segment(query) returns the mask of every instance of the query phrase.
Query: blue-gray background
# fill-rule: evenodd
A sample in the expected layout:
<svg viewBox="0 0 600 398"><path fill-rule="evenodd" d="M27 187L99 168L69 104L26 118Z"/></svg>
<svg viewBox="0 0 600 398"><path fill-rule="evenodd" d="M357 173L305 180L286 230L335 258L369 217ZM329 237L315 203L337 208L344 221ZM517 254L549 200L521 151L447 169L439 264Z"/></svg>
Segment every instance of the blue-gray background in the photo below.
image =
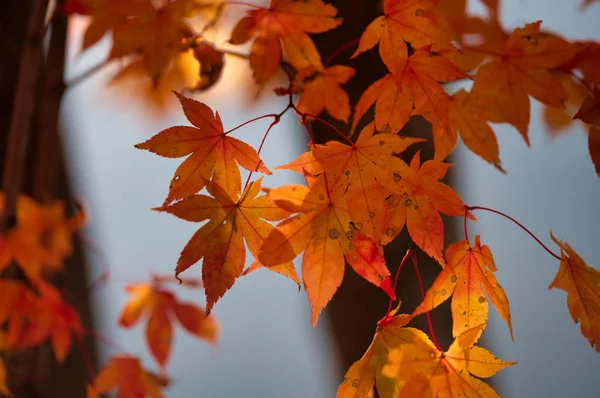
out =
<svg viewBox="0 0 600 398"><path fill-rule="evenodd" d="M135 355L139 355L152 367L141 326L129 331L118 328L116 320L126 297L124 284L143 281L150 272L170 274L181 249L198 226L151 210L165 198L169 181L180 160L165 159L132 147L170 125L187 123L172 97L172 110L161 116L151 115L131 97L119 97L105 86L117 67L113 65L67 92L63 108L63 122L78 192L90 209L91 221L86 234L106 258L92 254L92 277L100 274L106 265L111 268L111 280L94 292L99 330ZM214 313L223 329L216 349L176 328L169 373L175 378L168 396L221 398L239 396L269 398L333 397L341 378L324 316L314 330L310 325L310 313L305 294L299 292L293 282L263 270L237 280L235 287L216 305ZM487 335L490 348L500 357L520 363L500 373L495 380L498 391L505 397L600 397L600 358L588 344L570 318L564 292L546 290L559 264L524 233L496 215L477 213L480 223L470 223L470 235L481 234L483 242L492 248L499 270L497 275L510 300L516 342L511 341L505 324L492 309ZM502 175L460 145L456 158L458 187L465 203L492 207L516 217L549 244L549 229L568 242L593 266L600 264L600 240L598 236L600 183L589 158L586 135L580 125L552 140L540 122L540 106L534 101L530 131L531 149L512 127L495 126L507 175ZM508 29L542 18L545 27L577 39L600 38L600 3L583 13L577 9L579 1L541 0L503 0L501 17ZM249 119L285 107L285 103L271 97L255 106L248 107L244 81L251 79L247 63L229 58L224 78L217 87L199 98L220 112L227 129ZM287 162L306 149L295 120L288 118L272 132L263 151L263 160L271 167ZM76 75L103 57L109 44L105 41L90 53L79 57L74 50L68 74ZM239 136L256 147L269 121L261 121L237 132ZM267 186L301 181L293 174L277 173L264 181ZM203 303L202 291L182 292L185 297ZM103 346L103 357L116 353L111 347ZM199 266L189 269L188 275L200 276Z"/></svg>

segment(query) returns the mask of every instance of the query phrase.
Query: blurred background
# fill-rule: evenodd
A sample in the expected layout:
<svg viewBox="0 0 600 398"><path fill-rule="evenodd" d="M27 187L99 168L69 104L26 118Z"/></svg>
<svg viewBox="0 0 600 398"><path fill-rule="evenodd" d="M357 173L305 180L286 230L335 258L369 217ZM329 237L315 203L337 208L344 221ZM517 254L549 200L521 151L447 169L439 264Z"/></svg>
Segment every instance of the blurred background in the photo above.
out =
<svg viewBox="0 0 600 398"><path fill-rule="evenodd" d="M127 331L118 327L117 318L126 299L125 284L148 281L149 273L170 274L181 250L198 226L148 209L161 204L179 159L165 159L133 147L169 126L188 124L173 95L164 96L162 111L130 94L125 87L106 87L119 66L115 64L105 67L65 93L61 121L76 193L86 204L91 218L86 233L91 268L90 279L110 269L109 281L94 289L95 321L100 332L151 364L142 326ZM322 317L314 330L310 325L310 311L306 297L293 282L264 269L238 279L234 288L219 301L213 312L222 329L216 349L177 328L169 370L174 382L167 395L174 397L308 397L333 397L346 369L336 350L328 317ZM520 364L501 373L493 379L495 389L504 397L600 397L600 359L573 323L566 307L565 292L547 290L559 264L515 225L493 214L476 213L480 223L470 223L470 235L481 234L483 243L490 246L498 266L497 278L510 298L515 340L513 344L505 324L492 309L486 344L497 356ZM598 239L600 183L588 155L587 136L581 124L552 137L542 123L539 104L533 100L530 149L512 127L496 125L505 176L460 145L453 159L456 163L454 183L466 203L496 208L518 219L550 246L549 230L572 245L592 267L600 264ZM542 0L502 0L501 20L508 30L542 18L544 28L554 30L571 39L599 39L600 3L581 13L578 1ZM286 100L267 94L257 103L249 106L251 73L245 61L228 56L223 77L214 88L196 97L220 112L226 130L252 118L284 108ZM271 133L261 156L269 168L288 162L307 149L306 139L295 119L289 115ZM108 38L81 57L81 34L86 22L76 17L71 27L66 81L103 60L109 48ZM237 131L234 135L257 147L269 122L265 119ZM295 174L278 172L264 180L264 187L302 182ZM178 295L203 303L203 291L177 288ZM114 352L114 347L100 344L102 363ZM218 30L224 43L229 31L226 23ZM186 274L200 277L199 266L190 269ZM243 9L231 9L231 16Z"/></svg>

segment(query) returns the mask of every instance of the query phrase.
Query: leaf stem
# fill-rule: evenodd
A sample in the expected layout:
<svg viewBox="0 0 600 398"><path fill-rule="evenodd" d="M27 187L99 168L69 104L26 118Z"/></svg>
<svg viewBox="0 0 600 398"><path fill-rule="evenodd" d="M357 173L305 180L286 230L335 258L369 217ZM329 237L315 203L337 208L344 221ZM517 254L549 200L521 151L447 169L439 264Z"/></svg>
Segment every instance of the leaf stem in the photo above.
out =
<svg viewBox="0 0 600 398"><path fill-rule="evenodd" d="M81 335L74 332L74 338L79 351L83 361L86 369L90 378L90 383L94 382L95 375L95 371L89 356L86 351L82 341Z"/></svg>
<svg viewBox="0 0 600 398"><path fill-rule="evenodd" d="M401 270L406 262L413 252L412 245L408 248L408 249L401 261L396 271L396 272L392 289L395 295L396 291L398 280L399 275ZM396 301L391 298L390 298L386 315L385 320L389 320L390 319L390 315L394 301Z"/></svg>
<svg viewBox="0 0 600 398"><path fill-rule="evenodd" d="M469 207L467 206L465 206L464 221L464 231L465 239L469 245L470 246L468 233L467 222L467 217L469 209Z"/></svg>
<svg viewBox="0 0 600 398"><path fill-rule="evenodd" d="M346 43L339 47L332 53L329 56L323 63L324 67L327 67L331 61L341 53L347 49L359 44L360 40L360 38L358 38Z"/></svg>
<svg viewBox="0 0 600 398"><path fill-rule="evenodd" d="M350 146L354 147L356 144L352 141L342 132L336 127L330 123L323 119L315 115L310 114L306 113L302 113L304 114L300 114L304 117L309 117L314 119L324 124L332 129L346 141ZM297 109L296 112L300 112Z"/></svg>
<svg viewBox="0 0 600 398"><path fill-rule="evenodd" d="M85 328L84 331L87 334L92 336L97 339L101 341L108 346L124 354L128 354L127 350L120 346L109 338L101 333L93 329Z"/></svg>
<svg viewBox="0 0 600 398"><path fill-rule="evenodd" d="M552 256L560 261L561 257L552 251L534 234L527 228L522 224L512 217L504 213L497 210L481 206L465 206L466 211L475 210L482 210L494 213L499 215L511 221L522 229L527 233L547 252ZM465 219L465 226L466 224L466 217Z"/></svg>
<svg viewBox="0 0 600 398"><path fill-rule="evenodd" d="M272 117L276 120L278 120L278 115L276 114L267 114L252 119L245 122L223 133L226 135L229 134L234 131L245 126L254 122L265 118Z"/></svg>
<svg viewBox="0 0 600 398"><path fill-rule="evenodd" d="M416 257L416 252L413 251L412 258L415 269L422 298L425 299L425 292ZM425 313L427 319L429 330L434 344L439 351L442 351L434 331L432 320L430 314L430 310Z"/></svg>

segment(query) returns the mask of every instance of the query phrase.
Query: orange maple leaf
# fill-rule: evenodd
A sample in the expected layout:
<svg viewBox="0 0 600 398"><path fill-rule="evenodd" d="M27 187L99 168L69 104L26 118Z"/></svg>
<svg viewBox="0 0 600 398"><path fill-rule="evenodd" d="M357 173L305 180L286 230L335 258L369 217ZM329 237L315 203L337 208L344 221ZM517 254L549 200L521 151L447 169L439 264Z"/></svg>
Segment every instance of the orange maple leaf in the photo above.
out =
<svg viewBox="0 0 600 398"><path fill-rule="evenodd" d="M504 48L501 52L482 50L489 54L493 54L497 58L479 68L471 94L482 103L482 107L486 110L486 119L493 122L502 123L509 123L516 127L529 145L528 128L530 117L530 104L529 95L550 106L561 107L567 98L567 94L560 82L549 70L564 64L571 60L575 54L575 46L559 37L540 31L541 20L517 29L507 38Z"/></svg>
<svg viewBox="0 0 600 398"><path fill-rule="evenodd" d="M361 359L357 361L349 368L344 377L344 380L339 387L337 393L337 398L371 398L373 395L373 388L375 384L380 397L395 397L398 392L398 385L387 378L382 376L381 372L383 367L387 362L389 352L394 349L400 347L405 339L406 329L402 328L412 319L412 315L402 314L395 315L397 309L383 319L386 320L385 325L380 325L377 330L371 344Z"/></svg>
<svg viewBox="0 0 600 398"><path fill-rule="evenodd" d="M383 248L381 244L368 237L357 230L353 232L352 243L352 249L346 253L345 257L348 263L354 270L358 274L366 280L381 288L385 292L393 299L396 299L390 280L390 272L387 267L385 259L383 255Z"/></svg>
<svg viewBox="0 0 600 398"><path fill-rule="evenodd" d="M292 213L300 213L281 222L265 239L257 259L266 266L278 265L292 260L304 251L302 266L302 276L312 310L312 324L315 325L321 311L331 299L343 280L344 268L344 254L352 249L351 237L354 231L344 198L329 191L326 175L322 175L309 183L309 187L298 185L289 185L267 190L269 198L282 208Z"/></svg>
<svg viewBox="0 0 600 398"><path fill-rule="evenodd" d="M573 249L567 242L558 241L551 232L551 238L561 248L561 259L559 269L549 288L557 288L567 292L567 304L572 318L576 323L580 323L581 332L595 350L600 353L600 272L597 270L588 266L585 262Z"/></svg>
<svg viewBox="0 0 600 398"><path fill-rule="evenodd" d="M600 87L596 86L592 94L585 98L579 110L574 117L575 119L579 119L591 125L589 130L588 143L590 155L595 166L597 174L600 176Z"/></svg>
<svg viewBox="0 0 600 398"><path fill-rule="evenodd" d="M186 1L167 2L158 9L154 8L150 1L150 9L142 13L138 9L135 17L125 19L115 26L113 30L113 45L109 55L109 59L119 58L135 54L141 58L147 72L155 84L157 83L165 71L171 64L177 54L186 49L182 44L184 39L192 37L194 33L184 18L190 10Z"/></svg>
<svg viewBox="0 0 600 398"><path fill-rule="evenodd" d="M183 327L190 333L213 344L217 342L218 326L216 322L211 316L207 316L202 308L191 303L179 301L174 294L162 288L160 283L154 282L150 284L140 284L128 286L127 290L130 294L130 299L125 305L119 319L119 324L123 327L128 328L133 326L139 322L143 316L148 315L148 322L146 328L146 339L151 352L154 357L161 366L165 366L169 358L173 334L172 318L175 317Z"/></svg>
<svg viewBox="0 0 600 398"><path fill-rule="evenodd" d="M52 273L62 270L63 261L72 254L72 235L86 222L86 212L80 208L78 213L70 217L66 216L64 202L58 201L48 204L41 204L23 194L18 197L16 207L16 225L0 238L0 271L4 268L13 260L20 266L29 278L39 279L46 273ZM3 210L4 204L4 195L0 191L0 214Z"/></svg>
<svg viewBox="0 0 600 398"><path fill-rule="evenodd" d="M450 126L455 137L459 132L463 142L468 149L496 167L502 171L499 154L499 148L496 136L484 116L484 110L482 110L480 105L467 91L461 90L451 97L449 104L449 116ZM436 153L436 158L443 158L453 150L456 142L452 143L450 141L445 149L443 139L448 136L445 131L433 130ZM440 139L436 139L437 136L444 137Z"/></svg>
<svg viewBox="0 0 600 398"><path fill-rule="evenodd" d="M271 0L269 8L257 8L249 11L246 16L237 23L232 32L229 42L235 45L243 44L254 38L250 55L250 65L254 73L254 79L261 87L274 76L280 65L282 57L282 48L289 63L299 70L311 66L323 69L319 53L312 40L307 33L322 33L336 27L341 23L341 19L336 17L337 9L333 6L325 3L321 0Z"/></svg>
<svg viewBox="0 0 600 398"><path fill-rule="evenodd" d="M260 260L259 253L262 246L274 227L265 221L278 221L288 216L289 212L277 207L267 195L258 196L261 188L261 179L249 184L238 199L233 199L217 182L208 182L207 188L211 196L195 195L158 210L168 212L188 221L199 222L210 220L195 233L183 250L177 264L176 273L178 275L203 258L202 275L207 301L207 312L211 310L216 301L228 290L242 273L245 262L245 252L244 241L255 258ZM265 265L278 265L288 262L283 261L276 264L262 262ZM298 280L294 272L293 279ZM293 269L293 264L286 265Z"/></svg>
<svg viewBox="0 0 600 398"><path fill-rule="evenodd" d="M147 371L142 367L138 358L122 355L124 356L112 356L109 363L103 367L95 378L92 385L88 387L88 398L95 398L102 394L107 393L117 388L117 396L124 398L164 398L161 389L169 382Z"/></svg>
<svg viewBox="0 0 600 398"><path fill-rule="evenodd" d="M474 377L486 378L515 363L501 360L485 349L474 345L481 336L481 326L467 330L456 338L448 350L444 352L440 351L429 339L426 334L417 329L409 328L403 328L403 342L400 347L391 351L388 357L388 362L381 371L383 375L394 379L401 387L397 398L406 398L430 396L451 397L461 396L466 397L500 397L488 384Z"/></svg>
<svg viewBox="0 0 600 398"><path fill-rule="evenodd" d="M383 225L382 243L387 244L401 231L406 223L410 237L423 251L443 265L444 229L440 213L455 216L464 215L464 205L458 194L449 186L439 181L444 178L451 165L434 160L430 160L420 165L420 154L418 153L413 157L409 170L399 182L393 195L389 196L385 201L386 211L385 221Z"/></svg>
<svg viewBox="0 0 600 398"><path fill-rule="evenodd" d="M446 50L452 48L450 36L432 17L431 12L438 0L383 0L384 15L377 18L367 27L361 37L359 45L353 57L373 47L379 42L379 55L392 74L402 75L406 65L409 52L407 42L414 48L419 48L433 45L434 51Z"/></svg>
<svg viewBox="0 0 600 398"><path fill-rule="evenodd" d="M17 348L29 348L38 346L49 339L56 358L61 363L71 351L73 338L80 339L83 333L83 327L78 315L72 306L64 302L58 290L47 282L37 281L35 287L39 293L38 297L29 292L22 296L23 301L17 304L21 307L21 311L12 315L9 339L9 344Z"/></svg>
<svg viewBox="0 0 600 398"><path fill-rule="evenodd" d="M303 68L295 77L294 82L295 90L301 91L298 101L297 108L301 113L318 116L325 109L333 118L347 122L350 115L350 105L347 93L341 89L340 84L345 84L355 73L354 69L346 66L337 65L323 69L318 69L314 67Z"/></svg>
<svg viewBox="0 0 600 398"><path fill-rule="evenodd" d="M453 336L458 336L469 329L487 323L488 315L488 303L484 296L487 296L503 319L507 322L512 339L513 335L510 313L509 302L504 290L497 281L494 273L497 269L491 251L487 245L482 245L478 234L472 247L467 240L456 242L447 248L446 253L447 264L437 277L426 294L422 302L415 310L413 315L421 314L431 310L452 297Z"/></svg>
<svg viewBox="0 0 600 398"><path fill-rule="evenodd" d="M396 133L405 125L413 114L418 114L424 117L434 125L442 127L450 134L448 110L449 96L445 92L439 82L449 82L468 77L462 72L447 58L432 53L430 47L425 47L417 50L409 56L402 68L395 74L391 73L373 83L362 95L356 105L352 130L375 102L375 126L378 131Z"/></svg>
<svg viewBox="0 0 600 398"><path fill-rule="evenodd" d="M329 190L337 195L345 197L348 210L357 229L362 231L366 235L379 241L386 211L381 208L387 193L397 191L398 184L410 171L408 165L398 157L410 146L423 140L416 138L402 137L392 134L375 134L373 122L364 128L353 145L346 144L335 141L331 141L324 145L316 145L312 147L310 152L305 153L292 162L277 168L302 172L307 171L313 174L318 174L326 172Z"/></svg>
<svg viewBox="0 0 600 398"><path fill-rule="evenodd" d="M240 193L241 187L241 178L238 164L250 171L259 171L266 174L271 174L270 170L266 167L255 150L247 144L225 133L219 114L212 111L207 105L175 93L180 101L186 117L196 127L178 126L165 129L145 142L136 145L136 148L148 150L163 157L177 158L190 155L177 169L170 185L169 193L165 201L165 205L177 199L187 198L205 187L205 181L211 180L223 187L228 194L234 197Z"/></svg>

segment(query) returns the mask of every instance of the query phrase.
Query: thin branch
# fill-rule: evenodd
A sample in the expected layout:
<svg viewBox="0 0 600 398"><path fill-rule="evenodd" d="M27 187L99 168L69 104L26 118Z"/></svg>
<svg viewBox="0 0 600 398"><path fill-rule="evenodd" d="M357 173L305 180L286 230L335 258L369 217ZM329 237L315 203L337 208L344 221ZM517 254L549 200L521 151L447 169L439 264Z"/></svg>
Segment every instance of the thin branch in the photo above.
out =
<svg viewBox="0 0 600 398"><path fill-rule="evenodd" d="M416 252L413 251L412 258L416 273L421 294L423 299L425 298L425 292L416 257ZM430 314L430 310L425 313L427 319L429 330L434 344L439 351L442 351L439 343L434 331L432 320Z"/></svg>
<svg viewBox="0 0 600 398"><path fill-rule="evenodd" d="M66 89L72 88L76 86L90 77L101 70L106 66L110 64L109 60L104 60L91 67L77 76L69 80L66 84Z"/></svg>
<svg viewBox="0 0 600 398"><path fill-rule="evenodd" d="M561 257L552 251L534 234L527 228L522 224L512 217L502 212L490 208L479 206L466 206L466 210L483 210L497 214L502 216L511 221L522 229L527 233L548 253L555 258L560 261Z"/></svg>

